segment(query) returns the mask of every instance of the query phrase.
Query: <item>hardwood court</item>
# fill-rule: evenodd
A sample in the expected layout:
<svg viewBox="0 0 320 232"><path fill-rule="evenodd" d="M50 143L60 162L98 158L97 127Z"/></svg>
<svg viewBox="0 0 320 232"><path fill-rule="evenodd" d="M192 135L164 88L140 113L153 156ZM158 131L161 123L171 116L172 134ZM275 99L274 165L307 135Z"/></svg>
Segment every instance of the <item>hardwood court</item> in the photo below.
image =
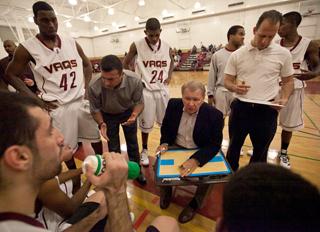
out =
<svg viewBox="0 0 320 232"><path fill-rule="evenodd" d="M320 190L320 125L320 96L319 79L315 81L309 82L309 86L306 90L304 114L305 128L298 132L294 133L291 144L289 148L289 153L292 169L292 171L300 174L317 186ZM159 198L157 190L153 183L153 171L151 167L144 169L149 181L147 186L142 187L130 180L128 184L128 196L131 210L135 215L135 219L134 226L138 232L144 231L147 225L158 215L168 215L177 218L179 214L190 198L195 189L194 187L180 187L175 191L173 201L168 209L162 211L159 206ZM205 203L204 208L191 222L181 225L182 231L189 232L215 231L215 221L211 218L216 218L221 212L221 193L224 185L220 184L214 187L212 192ZM208 72L174 72L170 87L170 93L171 97L181 97L180 88L182 84L190 80L198 80L205 84L207 83L207 78ZM150 135L149 142L149 155L154 155L156 147L158 146L160 137L160 131L157 125ZM243 148L245 154L240 159L240 166L244 166L248 163L250 158L246 153L252 146L248 137ZM272 149L280 149L280 143L281 129L279 126L276 135L270 147ZM228 139L228 118L226 118L223 134L225 139ZM141 148L140 132L138 132L139 143ZM124 144L123 135L121 139Z"/></svg>

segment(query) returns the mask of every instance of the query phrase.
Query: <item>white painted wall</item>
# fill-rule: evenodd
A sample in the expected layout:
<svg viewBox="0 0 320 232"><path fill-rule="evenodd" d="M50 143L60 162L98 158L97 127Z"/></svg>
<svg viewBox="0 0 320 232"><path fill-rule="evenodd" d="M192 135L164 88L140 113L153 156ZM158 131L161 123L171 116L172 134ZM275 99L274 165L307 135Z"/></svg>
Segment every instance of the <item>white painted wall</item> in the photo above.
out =
<svg viewBox="0 0 320 232"><path fill-rule="evenodd" d="M222 14L199 19L189 20L190 29L190 33L176 33L177 25L182 22L167 24L163 24L161 38L170 44L172 48L183 49L189 49L195 44L198 48L201 43L207 46L212 43L218 45L221 43L224 44L227 42L226 33L230 26L237 24L243 25L246 31L246 36L245 43L249 42L253 36L253 28L258 18L264 11L276 8L279 11L285 13L291 11L307 12L305 11L310 8L315 8L317 12L320 12L320 4L316 4L317 1L310 0L303 3L299 2L293 2L283 5L279 5L275 7L262 7L250 10L241 10L231 13L223 13L229 9L225 6L229 3L235 1L216 1L215 13L221 12ZM108 54L122 55L128 50L131 43L144 37L143 29L139 29L127 32L120 32L116 34L102 36L91 39L77 38L84 50L89 57L101 57ZM304 36L314 39L320 39L320 16L304 17L298 31ZM255 5L278 2L274 0L265 1L255 0L247 0L244 7L249 7ZM111 42L116 38L120 41L117 43Z"/></svg>
<svg viewBox="0 0 320 232"><path fill-rule="evenodd" d="M87 57L95 57L95 53L92 51L94 51L93 48L93 39L85 38L77 38L76 40L77 42L82 48Z"/></svg>

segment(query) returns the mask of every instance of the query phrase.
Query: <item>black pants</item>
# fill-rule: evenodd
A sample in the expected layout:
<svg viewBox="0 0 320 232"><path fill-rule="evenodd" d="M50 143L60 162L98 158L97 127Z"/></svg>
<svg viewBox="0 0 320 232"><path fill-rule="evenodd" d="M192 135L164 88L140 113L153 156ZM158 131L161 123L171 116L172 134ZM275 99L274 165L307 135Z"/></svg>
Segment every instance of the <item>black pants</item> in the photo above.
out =
<svg viewBox="0 0 320 232"><path fill-rule="evenodd" d="M269 147L273 139L276 132L277 126L277 121L278 111L266 105L258 104L246 103L237 99L232 102L231 107L231 112L229 118L229 134L230 140L229 147L227 153L227 159L230 164L232 169L235 171L239 168L239 162L240 152L246 137L249 134L253 147L253 154L250 160L250 163L255 162L266 162Z"/></svg>
<svg viewBox="0 0 320 232"><path fill-rule="evenodd" d="M81 204L77 210L75 212L66 222L72 225L77 223L88 216L99 207L99 203L93 202L86 202L82 204ZM107 216L103 219L102 219L93 226L90 230L90 232L99 232L104 231L104 228L107 222Z"/></svg>
<svg viewBox="0 0 320 232"><path fill-rule="evenodd" d="M113 114L103 113L103 118L107 125L107 135L109 139L108 144L110 153L111 152L116 152L120 153L121 152L120 147L119 128L120 124L127 121L127 120L130 116L132 112L131 110L128 110L124 112L119 114ZM127 150L128 154L130 160L135 162L140 163L140 159L139 152L137 136L137 122L134 123L126 126L122 126L127 146Z"/></svg>

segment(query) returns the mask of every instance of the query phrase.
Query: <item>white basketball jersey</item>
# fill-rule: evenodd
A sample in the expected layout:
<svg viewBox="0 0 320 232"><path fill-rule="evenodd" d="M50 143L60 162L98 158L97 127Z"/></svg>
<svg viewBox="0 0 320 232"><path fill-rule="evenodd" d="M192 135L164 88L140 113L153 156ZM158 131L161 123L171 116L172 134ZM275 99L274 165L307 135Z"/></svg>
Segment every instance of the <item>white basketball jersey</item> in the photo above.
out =
<svg viewBox="0 0 320 232"><path fill-rule="evenodd" d="M161 40L159 40L158 45L155 49L151 44L149 44L146 38L144 38L134 43L137 50L137 54L135 71L142 79L142 81L145 85L147 89L151 91L156 90L160 90L165 88L164 82L168 77L170 66L171 61L170 56L170 49L169 45Z"/></svg>
<svg viewBox="0 0 320 232"><path fill-rule="evenodd" d="M46 101L52 101L56 100L62 105L80 98L84 95L84 80L82 60L77 50L75 40L70 37L58 37L59 45L53 49L48 48L45 44L36 37L31 38L21 44L27 49L27 50L33 58L35 62L30 62L30 67L33 72L35 80L40 91L39 97Z"/></svg>
<svg viewBox="0 0 320 232"><path fill-rule="evenodd" d="M43 224L46 229L48 229L48 231L56 232L60 231L59 228L60 224L65 220L61 216L49 209L43 206L37 216L36 219ZM72 197L72 193L73 187L72 180L68 180L68 181L59 185L60 188L62 192L63 192L70 198Z"/></svg>
<svg viewBox="0 0 320 232"><path fill-rule="evenodd" d="M208 95L212 95L215 91L215 89L219 87L220 88L224 91L228 91L224 86L224 70L229 58L233 51L229 50L225 47L214 53L211 59L210 70L209 68L208 89Z"/></svg>
<svg viewBox="0 0 320 232"><path fill-rule="evenodd" d="M303 37L300 36L300 38L295 46L291 47L284 47L287 48L289 50L292 56L293 66L295 74L297 74L301 73L301 70L309 70L308 67L307 63L305 59L305 54L309 45L311 40L307 38ZM296 89L305 87L306 85L304 82L295 78L294 79L294 88ZM283 46L283 40L280 40L280 45Z"/></svg>

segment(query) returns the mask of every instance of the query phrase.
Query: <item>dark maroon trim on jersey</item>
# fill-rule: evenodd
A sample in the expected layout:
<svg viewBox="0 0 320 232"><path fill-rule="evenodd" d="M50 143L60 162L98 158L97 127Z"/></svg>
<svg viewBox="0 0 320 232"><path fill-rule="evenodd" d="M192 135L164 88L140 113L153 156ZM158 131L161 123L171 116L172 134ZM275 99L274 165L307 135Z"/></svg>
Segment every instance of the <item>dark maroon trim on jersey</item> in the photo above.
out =
<svg viewBox="0 0 320 232"><path fill-rule="evenodd" d="M290 52L294 50L298 45L302 39L302 36L299 36L299 38L297 42L293 47L293 48L290 49Z"/></svg>
<svg viewBox="0 0 320 232"><path fill-rule="evenodd" d="M232 52L236 51L237 50L232 50L227 48L227 46L224 47L227 51Z"/></svg>
<svg viewBox="0 0 320 232"><path fill-rule="evenodd" d="M54 49L49 47L45 44L44 39L43 41L39 35L38 33L36 36L36 37L44 46L53 51ZM56 42L57 48L58 46L61 50L61 40L58 34L56 36L57 40L57 44Z"/></svg>
<svg viewBox="0 0 320 232"><path fill-rule="evenodd" d="M145 39L145 40L148 46L151 50L151 51L155 51L154 50L151 45L146 36ZM160 50L161 44L161 39L159 39L159 44L157 50L158 52Z"/></svg>
<svg viewBox="0 0 320 232"><path fill-rule="evenodd" d="M20 214L21 213L7 212L2 212L4 213L0 213L0 222L3 221L7 221L11 220L23 222L30 225L41 228L45 228L44 227L40 222L33 218L26 215Z"/></svg>
<svg viewBox="0 0 320 232"><path fill-rule="evenodd" d="M42 89L46 94L47 92L44 88L46 80L43 76L41 76L43 80Z"/></svg>
<svg viewBox="0 0 320 232"><path fill-rule="evenodd" d="M299 38L295 45L290 49L290 52L294 50L298 45L302 39L302 36L299 36ZM285 47L283 43L283 39L280 40L280 45L284 47Z"/></svg>

